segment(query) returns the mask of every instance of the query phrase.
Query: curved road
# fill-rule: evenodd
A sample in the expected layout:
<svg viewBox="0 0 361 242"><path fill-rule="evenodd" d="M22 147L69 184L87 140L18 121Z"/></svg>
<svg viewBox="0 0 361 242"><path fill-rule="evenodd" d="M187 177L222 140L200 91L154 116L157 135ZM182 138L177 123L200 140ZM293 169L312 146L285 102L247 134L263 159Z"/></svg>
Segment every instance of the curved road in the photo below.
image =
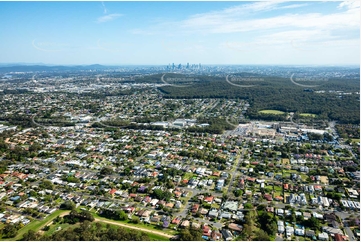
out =
<svg viewBox="0 0 361 242"><path fill-rule="evenodd" d="M241 85L233 83L230 81L229 82L228 76L230 75L227 75L226 78L226 82L231 85L239 87L247 87L245 88L250 87L256 86L254 85Z"/></svg>

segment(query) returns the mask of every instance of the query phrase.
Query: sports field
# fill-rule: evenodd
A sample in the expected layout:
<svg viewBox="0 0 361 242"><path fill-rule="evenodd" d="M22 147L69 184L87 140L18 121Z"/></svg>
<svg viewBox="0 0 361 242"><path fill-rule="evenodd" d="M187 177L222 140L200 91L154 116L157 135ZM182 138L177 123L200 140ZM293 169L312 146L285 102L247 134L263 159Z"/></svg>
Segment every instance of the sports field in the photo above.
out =
<svg viewBox="0 0 361 242"><path fill-rule="evenodd" d="M316 114L308 113L300 113L300 116L305 117L313 117L313 118L317 116Z"/></svg>
<svg viewBox="0 0 361 242"><path fill-rule="evenodd" d="M280 114L284 114L285 112L277 110L263 110L259 111L259 113L270 114L278 114L276 115Z"/></svg>

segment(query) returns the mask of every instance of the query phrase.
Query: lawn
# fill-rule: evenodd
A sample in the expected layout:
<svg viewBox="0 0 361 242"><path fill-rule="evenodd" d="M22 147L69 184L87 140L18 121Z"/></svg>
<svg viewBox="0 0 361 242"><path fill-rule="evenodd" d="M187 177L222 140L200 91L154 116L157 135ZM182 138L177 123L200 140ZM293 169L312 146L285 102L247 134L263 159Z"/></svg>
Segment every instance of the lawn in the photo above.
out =
<svg viewBox="0 0 361 242"><path fill-rule="evenodd" d="M213 202L211 206L213 208L219 209L220 207L220 205L214 202Z"/></svg>
<svg viewBox="0 0 361 242"><path fill-rule="evenodd" d="M277 192L282 192L282 187L280 186L274 186L274 191Z"/></svg>
<svg viewBox="0 0 361 242"><path fill-rule="evenodd" d="M288 179L290 179L290 176L291 172L289 171L285 171L284 170L283 175L282 177Z"/></svg>
<svg viewBox="0 0 361 242"><path fill-rule="evenodd" d="M300 174L302 181L306 181L308 177L306 174L301 174L303 173Z"/></svg>
<svg viewBox="0 0 361 242"><path fill-rule="evenodd" d="M211 175L212 176L208 176L208 179L213 179L211 180L218 179L219 179L219 177Z"/></svg>
<svg viewBox="0 0 361 242"><path fill-rule="evenodd" d="M190 179L192 178L197 176L195 174L190 172L186 172L183 177L183 179L191 180Z"/></svg>
<svg viewBox="0 0 361 242"><path fill-rule="evenodd" d="M268 189L272 191L273 190L273 186L269 185L270 186L265 186L265 189Z"/></svg>
<svg viewBox="0 0 361 242"><path fill-rule="evenodd" d="M259 111L259 113L270 114L274 114L279 115L280 114L284 114L285 112L277 110L263 110Z"/></svg>
<svg viewBox="0 0 361 242"><path fill-rule="evenodd" d="M317 116L316 114L308 113L300 113L300 116L305 117L312 117L313 118Z"/></svg>

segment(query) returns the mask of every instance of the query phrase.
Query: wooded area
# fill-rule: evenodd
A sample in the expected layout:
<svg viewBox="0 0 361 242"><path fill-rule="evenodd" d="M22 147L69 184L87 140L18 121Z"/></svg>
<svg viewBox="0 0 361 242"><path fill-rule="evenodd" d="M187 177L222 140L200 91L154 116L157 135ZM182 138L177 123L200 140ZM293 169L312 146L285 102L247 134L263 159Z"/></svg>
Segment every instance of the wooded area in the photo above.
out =
<svg viewBox="0 0 361 242"><path fill-rule="evenodd" d="M268 77L262 77L262 81L253 82L249 81L240 83L241 82L234 82L234 86L224 80L226 78L202 76L197 78L201 80L188 87L165 86L159 87L165 98L224 98L228 99L233 98L239 98L248 100L250 107L247 112L248 117L254 119L281 120L285 117L281 115L267 114L258 113L262 109L273 109L288 112L311 113L317 115L316 119L327 119L339 121L341 123L347 123L358 124L360 119L360 114L359 95L353 94L341 95L342 92L359 92L359 80L349 80L331 79L326 82L322 82L319 86L309 89L293 84L288 78ZM255 85L251 87L246 87L236 86L241 85ZM326 91L321 93L315 91ZM336 93L335 91L341 91Z"/></svg>

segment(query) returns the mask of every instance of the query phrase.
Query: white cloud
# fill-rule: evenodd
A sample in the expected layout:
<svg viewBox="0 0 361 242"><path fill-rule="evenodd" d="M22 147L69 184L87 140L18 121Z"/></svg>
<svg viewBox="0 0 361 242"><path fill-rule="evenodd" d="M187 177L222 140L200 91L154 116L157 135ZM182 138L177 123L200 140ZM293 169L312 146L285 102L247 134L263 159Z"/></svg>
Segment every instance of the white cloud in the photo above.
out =
<svg viewBox="0 0 361 242"><path fill-rule="evenodd" d="M343 2L339 4L338 8L344 8L344 7L348 9L355 9L360 8L360 2L359 0L356 0L352 1L343 1Z"/></svg>
<svg viewBox="0 0 361 242"><path fill-rule="evenodd" d="M232 7L226 9L221 11L216 11L212 13L218 14L216 13L221 14L225 13L230 14L237 14L242 12L245 13L255 12L268 11L273 10L279 8L278 5L284 2L285 1L259 1L261 2L257 2L249 4L243 4L238 6Z"/></svg>
<svg viewBox="0 0 361 242"><path fill-rule="evenodd" d="M310 4L305 4L307 3L303 4L293 4L281 7L278 8L280 9L290 9L302 7L309 5Z"/></svg>
<svg viewBox="0 0 361 242"><path fill-rule="evenodd" d="M232 22L234 18L241 15L245 15L249 13L256 12L268 11L276 9L278 5L284 1L278 0L274 1L262 1L249 4L243 4L238 6L227 8L223 10L219 11L213 11L208 13L202 14L196 14L191 16L185 20L181 21L164 21L158 24L150 26L148 30L135 29L131 33L138 34L142 34L149 35L150 33L155 34L161 34L161 33L169 35L173 32L181 31L186 32L198 32L197 26L201 27L209 28L209 26L214 26L222 24L225 19L227 19L227 22ZM190 28L187 27L190 26Z"/></svg>
<svg viewBox="0 0 361 242"><path fill-rule="evenodd" d="M150 26L147 31L139 29L133 32L138 34L145 33L149 34L150 30L153 34L165 32L169 35L171 33L198 33L202 34L227 33L237 33L258 30L268 30L287 27L292 28L324 28L331 29L358 28L360 19L359 10L351 3L344 3L343 6L349 6L347 10L332 14L311 13L301 14L285 14L273 17L258 17L254 15L266 11L285 9L291 9L303 7L310 4L290 4L286 3L287 5L280 1L274 1L270 2L259 2L248 4L244 4L228 8L218 11L213 11L206 13L192 15L185 19L180 21L176 21L172 22L168 21Z"/></svg>
<svg viewBox="0 0 361 242"><path fill-rule="evenodd" d="M98 23L102 23L112 21L124 15L121 14L109 14L98 18L96 22Z"/></svg>
<svg viewBox="0 0 361 242"><path fill-rule="evenodd" d="M282 27L301 28L343 29L346 28L359 28L360 16L359 7L352 2L348 2L340 5L347 6L347 10L331 14L312 13L302 14L285 14L273 17L263 18L251 18L247 15L260 11L271 10L286 8L294 8L304 6L303 4L295 4L283 6L279 6L279 2L263 2L246 5L243 5L227 9L220 11L194 15L180 22L179 25L182 29L191 30L204 33L233 33L251 31L257 30L274 29Z"/></svg>
<svg viewBox="0 0 361 242"><path fill-rule="evenodd" d="M329 31L319 30L291 30L289 31L283 31L272 34L265 36L261 37L264 39L267 39L267 41L272 42L277 42L281 40L288 42L292 40L307 41L311 40L316 41L323 39L330 39L335 38L331 36Z"/></svg>
<svg viewBox="0 0 361 242"><path fill-rule="evenodd" d="M208 45L182 45L183 42L165 42L161 45L168 50L183 52L199 50L216 50L218 45L218 51L230 50L226 53L249 52L257 52L261 53L272 52L283 53L287 59L287 53L299 53L304 52L309 55L323 51L329 55L333 52L336 56L344 50L348 53L356 53L360 41L358 36L360 17L359 5L352 2L344 2L335 7L335 12L330 13L313 11L312 3L285 3L279 2L264 2L248 3L216 11L192 15L180 21L166 21L152 25L145 29L138 29L133 31L134 34L156 34L165 37L172 36L181 37L196 36L201 39L210 37L208 35L214 34L214 41L209 40ZM306 11L294 11L289 10L307 6ZM273 14L273 10L280 10ZM267 10L267 15L263 14Z"/></svg>
<svg viewBox="0 0 361 242"><path fill-rule="evenodd" d="M260 50L279 49L290 49L292 48L298 51L311 51L316 52L321 49L328 49L333 52L337 49L343 49L352 48L356 50L359 48L359 39L353 38L350 39L343 36L338 36L332 35L330 31L318 30L291 30L289 31L283 31L271 34L263 35L259 36L254 39L249 41L235 40L231 40L220 43L220 48L225 49L229 49L242 52L252 52Z"/></svg>
<svg viewBox="0 0 361 242"><path fill-rule="evenodd" d="M107 7L106 9L105 5L103 1L101 2L102 4L104 14L107 14Z"/></svg>

